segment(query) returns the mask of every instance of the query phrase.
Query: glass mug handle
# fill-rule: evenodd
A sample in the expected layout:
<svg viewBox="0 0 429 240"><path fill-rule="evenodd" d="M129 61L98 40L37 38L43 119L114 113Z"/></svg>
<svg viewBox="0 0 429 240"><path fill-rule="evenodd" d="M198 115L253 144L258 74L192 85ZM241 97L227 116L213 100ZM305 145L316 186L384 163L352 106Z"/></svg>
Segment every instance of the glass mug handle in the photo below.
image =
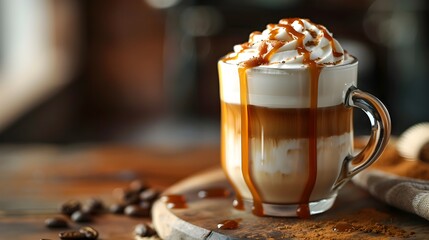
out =
<svg viewBox="0 0 429 240"><path fill-rule="evenodd" d="M353 86L351 86L348 90L345 96L345 106L350 107L355 107L364 111L367 115L371 124L371 134L368 142L364 149L358 154L356 156L348 155L344 160L341 167L340 173L335 183L333 188L337 189L343 185L355 175L369 166L380 156L387 144L391 130L391 122L389 114L382 102L372 95L362 91Z"/></svg>

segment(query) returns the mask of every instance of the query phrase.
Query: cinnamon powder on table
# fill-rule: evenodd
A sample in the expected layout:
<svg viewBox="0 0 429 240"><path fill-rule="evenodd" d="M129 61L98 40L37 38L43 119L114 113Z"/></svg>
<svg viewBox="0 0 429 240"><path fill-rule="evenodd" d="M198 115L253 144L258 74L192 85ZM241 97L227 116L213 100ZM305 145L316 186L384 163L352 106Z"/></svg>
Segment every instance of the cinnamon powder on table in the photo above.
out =
<svg viewBox="0 0 429 240"><path fill-rule="evenodd" d="M378 160L369 167L369 169L376 169L381 171L399 176L417 179L422 180L429 180L429 163L425 162L415 159L407 159L400 156L398 151L396 147L396 140L391 140L388 144L385 150ZM355 141L355 149L363 148L366 144L366 140L359 139Z"/></svg>
<svg viewBox="0 0 429 240"><path fill-rule="evenodd" d="M415 234L414 232L408 232L395 226L384 223L389 221L390 215L371 208L366 209L362 209L352 216L343 217L337 220L326 221L313 223L309 222L308 227L312 231L308 232L304 232L297 229L291 229L294 234L293 238L302 239L340 239L380 239L403 238L408 238ZM299 223L296 227L303 227Z"/></svg>
<svg viewBox="0 0 429 240"><path fill-rule="evenodd" d="M240 236L244 238L261 239L302 239L306 240L321 239L341 240L356 239L368 240L369 239L401 239L413 237L416 233L411 231L406 231L398 227L391 224L392 219L390 215L372 208L366 208L358 211L354 214L342 215L329 220L320 219L316 217L297 221L291 221L286 224L282 223L271 225L272 229L266 232L262 235L257 231Z"/></svg>

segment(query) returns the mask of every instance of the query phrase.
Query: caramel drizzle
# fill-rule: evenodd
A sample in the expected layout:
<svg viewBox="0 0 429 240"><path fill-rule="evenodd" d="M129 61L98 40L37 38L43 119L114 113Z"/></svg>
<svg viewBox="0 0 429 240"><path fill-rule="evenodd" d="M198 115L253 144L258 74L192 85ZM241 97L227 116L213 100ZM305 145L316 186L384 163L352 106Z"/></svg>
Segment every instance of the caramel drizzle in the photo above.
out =
<svg viewBox="0 0 429 240"><path fill-rule="evenodd" d="M315 184L317 176L317 111L318 89L318 82L321 70L321 68L315 60L311 60L310 55L311 53L305 47L303 39L304 40L305 35L296 31L291 25L283 25L288 30L288 34L297 41L297 50L299 54L303 56L303 63L309 67L310 73L310 100L309 123L308 130L309 128L309 134L308 138L309 142L308 149L308 162L309 166L308 171L308 178L304 190L301 195L299 206L297 210L297 215L301 218L308 218L310 215L309 203L311 194Z"/></svg>
<svg viewBox="0 0 429 240"><path fill-rule="evenodd" d="M301 18L288 18L286 19L281 19L278 24L269 24L265 27L269 30L272 30L267 38L270 40L263 41L260 47L264 47L267 41L272 41L279 42L282 46L286 44L286 42L281 40L276 39L276 36L279 32L280 28L284 28L288 30L288 34L296 40L301 39L295 34L304 35L296 31L291 25L295 21L299 23L304 30L308 31L309 33L315 40L309 41L305 44L308 46L315 46L321 40L317 38L317 33L310 29L306 29L304 23ZM249 41L241 44L242 49L237 53L231 54L225 57L223 61L237 60L239 55L243 52L248 49L253 45L255 36L263 34L259 31L253 31L249 36ZM338 51L337 50L333 37L329 34L327 30L323 25L318 25L313 23L308 19L304 19L308 22L314 25L323 32L323 36L328 39L331 47L334 58L338 58L343 56L344 54ZM260 52L260 56L247 60L245 64L249 66L253 67L261 65L269 64L269 61L260 61L261 55L265 53ZM333 62L325 63L322 65L333 65L338 64L341 60ZM270 51L271 56L276 51ZM295 32L291 34L290 30ZM310 61L314 61L309 58L308 59ZM300 54L303 52L299 52Z"/></svg>
<svg viewBox="0 0 429 240"><path fill-rule="evenodd" d="M251 193L253 200L253 206L252 211L255 215L260 216L264 215L262 200L258 190L257 189L252 178L250 166L249 155L249 143L248 138L249 134L248 107L248 85L246 71L249 67L239 67L240 88L241 114L241 149L242 157L241 155L242 171L243 177Z"/></svg>
<svg viewBox="0 0 429 240"><path fill-rule="evenodd" d="M263 216L264 212L262 203L262 199L256 186L254 183L251 171L249 157L249 128L248 111L249 99L248 84L246 70L253 67L269 63L270 58L278 49L284 45L283 41L271 40L263 42L259 48L259 56L243 63L239 68L240 90L241 121L241 133L242 171L243 177L248 187L253 199L253 205L252 212L258 216Z"/></svg>
<svg viewBox="0 0 429 240"><path fill-rule="evenodd" d="M301 195L299 206L296 211L298 217L303 218L307 218L311 215L309 205L310 199L317 177L317 118L318 84L322 66L310 58L311 52L306 49L304 42L305 35L295 30L290 24L296 21L304 28L304 24L301 19L297 18L281 19L279 24L271 24L267 25L267 29L272 29L278 26L286 29L289 36L297 41L297 50L299 54L303 56L303 63L309 67L310 75L310 96L309 127L309 133L308 137L309 143L308 151L309 161L308 179L304 189ZM241 122L242 173L246 183L253 197L253 214L260 216L264 216L264 211L261 197L252 178L249 160L249 145L248 138L249 134L248 107L248 100L249 96L246 70L253 67L268 64L271 56L275 53L277 49L281 48L286 42L274 39L278 33L279 29L274 29L271 33L268 40L263 42L259 48L259 56L251 59L240 64L239 69L240 88ZM332 37L323 26L317 25L318 28L323 31L324 36L329 40L334 57L341 57L342 53L337 52L334 41ZM243 51L251 45L248 43L242 44ZM255 31L251 36L252 40L255 34L261 34ZM223 60L228 62L229 57ZM238 54L233 57L237 59Z"/></svg>
<svg viewBox="0 0 429 240"><path fill-rule="evenodd" d="M223 170L224 170L226 177L228 181L231 185L235 193L235 199L233 203L234 208L238 209L239 210L244 210L244 206L243 199L238 188L234 183L229 175L227 170L226 157L226 152L224 144L221 144L221 165ZM222 123L226 123L226 106L224 102L222 100L221 105L221 119ZM221 132L222 136L222 140L226 134L226 128L222 127ZM220 79L220 89L223 89L222 84L224 79ZM223 91L220 91L221 99L225 99L223 97ZM218 76L222 76L221 72ZM220 125L224 126L224 124ZM224 61L226 61L225 58ZM220 67L217 68L220 69Z"/></svg>
<svg viewBox="0 0 429 240"><path fill-rule="evenodd" d="M224 220L221 222L217 224L218 229L229 230L233 230L238 228L239 226L239 222L240 222L243 220L240 218L236 219L230 219Z"/></svg>
<svg viewBox="0 0 429 240"><path fill-rule="evenodd" d="M325 27L320 25L317 25L319 29L321 29L323 33L325 38L327 38L330 43L332 51L333 56L336 58L340 57L344 55L343 53L337 51L333 37L329 34Z"/></svg>
<svg viewBox="0 0 429 240"><path fill-rule="evenodd" d="M166 195L161 198L162 201L166 204L167 208L172 209L180 209L187 208L187 204L186 199L184 195L174 194L169 194L171 195Z"/></svg>

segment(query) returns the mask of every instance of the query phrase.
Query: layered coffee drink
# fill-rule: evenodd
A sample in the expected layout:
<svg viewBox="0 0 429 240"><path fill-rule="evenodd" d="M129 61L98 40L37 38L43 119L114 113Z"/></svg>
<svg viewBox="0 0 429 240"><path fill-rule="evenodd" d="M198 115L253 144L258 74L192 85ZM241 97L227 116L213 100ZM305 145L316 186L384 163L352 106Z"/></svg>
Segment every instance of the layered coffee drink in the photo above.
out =
<svg viewBox="0 0 429 240"><path fill-rule="evenodd" d="M236 208L244 208L246 202L251 202L253 211L256 215L293 216L305 217L318 212L317 207L312 210L312 204L323 204L319 213L331 207L337 194L336 182L340 174L344 160L353 153L353 135L352 108L344 104L347 91L357 83L357 60L346 52L325 27L312 23L309 19L281 19L278 24L269 24L264 31L251 33L248 42L235 46L234 51L221 59L218 64L220 84L221 112L221 146L222 166L237 195ZM276 208L287 205L293 206L291 213L277 212Z"/></svg>

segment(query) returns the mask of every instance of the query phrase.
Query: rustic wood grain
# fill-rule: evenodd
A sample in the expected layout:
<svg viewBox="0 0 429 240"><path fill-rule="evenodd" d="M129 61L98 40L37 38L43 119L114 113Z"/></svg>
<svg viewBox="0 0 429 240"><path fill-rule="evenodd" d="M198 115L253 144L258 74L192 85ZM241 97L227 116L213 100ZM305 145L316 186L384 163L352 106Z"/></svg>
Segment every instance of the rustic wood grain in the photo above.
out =
<svg viewBox="0 0 429 240"><path fill-rule="evenodd" d="M62 230L49 230L44 225L44 220L49 217L58 216L59 205L70 199L84 201L91 197L99 197L107 204L115 202L112 193L112 189L127 187L130 182L135 179L144 180L161 191L176 182L198 172L219 164L219 151L218 146L202 146L177 150L146 148L136 146L112 145L99 145L83 144L68 146L38 145L16 145L0 146L0 239L58 239L58 233ZM134 239L133 230L136 224L142 222L150 222L150 218L132 218L107 214L103 214L94 218L94 222L88 224L95 227L100 233L100 238L104 240L115 239ZM72 228L77 228L82 225L74 224Z"/></svg>

